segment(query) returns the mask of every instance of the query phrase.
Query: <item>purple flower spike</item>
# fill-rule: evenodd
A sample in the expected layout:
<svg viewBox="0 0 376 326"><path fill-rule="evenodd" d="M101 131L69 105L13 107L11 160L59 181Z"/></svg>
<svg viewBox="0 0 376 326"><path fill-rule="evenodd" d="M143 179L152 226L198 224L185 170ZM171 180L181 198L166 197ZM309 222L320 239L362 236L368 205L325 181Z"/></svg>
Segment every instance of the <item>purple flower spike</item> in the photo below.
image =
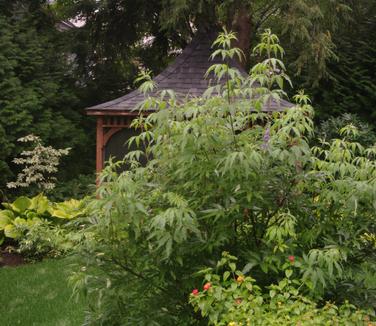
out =
<svg viewBox="0 0 376 326"><path fill-rule="evenodd" d="M268 127L265 131L265 133L263 137L263 144L261 146L262 149L265 150L268 148L268 144L270 139L270 128Z"/></svg>
<svg viewBox="0 0 376 326"><path fill-rule="evenodd" d="M264 136L263 137L264 142L267 143L269 142L270 138L270 128L268 127L265 132Z"/></svg>

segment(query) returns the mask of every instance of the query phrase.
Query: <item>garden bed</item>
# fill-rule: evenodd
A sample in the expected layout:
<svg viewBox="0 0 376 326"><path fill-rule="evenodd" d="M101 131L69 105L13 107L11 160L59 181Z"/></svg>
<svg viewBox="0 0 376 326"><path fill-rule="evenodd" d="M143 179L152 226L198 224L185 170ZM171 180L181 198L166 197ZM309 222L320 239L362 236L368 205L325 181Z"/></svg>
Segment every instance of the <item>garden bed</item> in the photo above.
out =
<svg viewBox="0 0 376 326"><path fill-rule="evenodd" d="M18 254L5 251L1 251L0 254L0 267L8 266L13 267L21 265L23 265L25 262L24 258L20 255Z"/></svg>

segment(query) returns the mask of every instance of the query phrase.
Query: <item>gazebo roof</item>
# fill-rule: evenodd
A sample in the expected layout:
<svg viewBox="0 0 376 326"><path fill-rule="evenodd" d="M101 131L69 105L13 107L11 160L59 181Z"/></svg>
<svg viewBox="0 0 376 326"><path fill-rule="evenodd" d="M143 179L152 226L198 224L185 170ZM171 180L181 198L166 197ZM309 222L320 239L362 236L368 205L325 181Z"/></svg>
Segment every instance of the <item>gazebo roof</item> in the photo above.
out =
<svg viewBox="0 0 376 326"><path fill-rule="evenodd" d="M210 57L213 52L212 44L217 34L213 32L205 33L201 32L196 35L191 42L176 59L176 60L157 76L154 79L158 88L149 95L156 95L156 92L165 89L170 89L181 95L186 96L198 97L202 95L207 88L209 83L209 79L205 79L205 74L210 66L217 63L223 63L218 56L212 60ZM129 114L133 111L140 102L144 100L144 95L138 90L134 90L126 95L111 101L106 102L86 109L87 115L106 115ZM263 111L280 111L287 107L291 107L292 104L282 99L279 103L272 101ZM230 65L237 68L242 74L247 75L246 71L234 60L231 60Z"/></svg>

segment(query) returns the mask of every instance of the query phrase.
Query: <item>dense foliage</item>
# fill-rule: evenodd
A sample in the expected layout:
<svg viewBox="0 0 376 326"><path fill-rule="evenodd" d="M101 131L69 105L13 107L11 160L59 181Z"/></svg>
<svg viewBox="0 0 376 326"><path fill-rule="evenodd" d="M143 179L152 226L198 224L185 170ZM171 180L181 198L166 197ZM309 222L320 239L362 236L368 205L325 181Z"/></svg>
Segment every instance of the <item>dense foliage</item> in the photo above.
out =
<svg viewBox="0 0 376 326"><path fill-rule="evenodd" d="M313 110L306 95L301 92L294 97L297 103L293 108L267 114L261 110L285 95L281 87L288 81L283 63L276 56L284 54L277 37L266 30L254 54L267 59L252 68L250 76L244 77L225 63L210 67L220 82L207 90L203 97L179 102L171 91L162 90L159 98L146 98L141 108L155 108L156 112L136 119L133 126L142 128L143 133L130 141L147 147L129 154L124 163L131 167L129 171L118 174L116 170L119 163L107 167L102 174L97 199L92 202L89 231L94 235L80 248L86 264L72 277L77 289L83 288L90 302L87 324L94 325L203 325L209 322L193 312L188 303L188 294L201 282L200 269L215 266L224 250L237 256L244 274L251 273L261 290L259 296L272 286L284 281L287 257L294 256L294 274L300 285L300 294L307 298L306 302L297 301L310 316L316 311L315 304L330 300L342 303L349 298L358 306L374 308L376 259L375 250L376 243L374 205L375 201L375 147L364 147L352 139L357 132L353 125L340 129L341 137L310 146L309 141L313 135ZM240 50L229 48L234 35L226 32L220 35L215 44L220 48L213 53L230 60L241 54ZM141 89L147 90L153 87L153 82L148 79ZM143 155L148 162L143 168L137 161ZM322 312L321 318L330 318L331 313ZM352 311L351 307L345 305L345 311ZM337 318L344 318L341 311Z"/></svg>
<svg viewBox="0 0 376 326"><path fill-rule="evenodd" d="M194 288L191 294L190 301L194 306L196 311L200 311L204 317L208 317L209 325L245 326L256 325L354 325L360 325L364 324L373 325L370 321L370 317L363 311L358 310L347 302L339 307L332 303L328 302L320 308L310 299L300 294L301 282L294 274L295 256L289 256L289 260L283 266L286 276L277 283L269 286L264 293L251 276L246 276L240 271L236 269L236 258L225 252L215 269L211 268L201 271L206 281L202 291Z"/></svg>
<svg viewBox="0 0 376 326"><path fill-rule="evenodd" d="M62 202L51 202L42 193L32 198L21 196L11 203L3 203L4 209L0 210L0 246L4 242L10 244L15 244L18 250L23 254L32 258L40 258L48 256L57 256L62 255L72 250L75 245L80 241L80 236L79 232L82 227L78 219L85 214L84 202L72 199Z"/></svg>
<svg viewBox="0 0 376 326"><path fill-rule="evenodd" d="M355 1L350 0L320 1L296 0L292 1L230 0L221 2L176 0L156 1L125 1L121 0L101 1L87 0L83 1L69 0L47 1L3 0L0 4L1 47L0 52L0 165L0 196L11 197L20 193L6 193L4 186L20 171L11 161L25 148L16 144L17 139L31 133L40 136L43 142L56 148L73 147L70 157L64 160L59 173L62 181L70 181L80 174L91 174L94 169L94 158L95 126L88 117L83 118L79 113L83 108L123 95L135 87L133 81L140 68L149 68L155 73L160 72L177 53L182 48L189 42L196 29L226 26L237 31L240 41L238 45L247 53L257 40L256 36L263 28L271 26L282 35L287 50L290 74L294 74L295 84L304 85L316 103L319 118L350 112L355 113L366 119L373 116L375 80L373 71L374 55L375 2L367 0ZM57 30L56 25L60 19L78 18L84 26L63 32ZM249 63L253 64L258 59L258 55L250 57Z"/></svg>
<svg viewBox="0 0 376 326"><path fill-rule="evenodd" d="M375 129L372 124L365 121L355 114L346 113L339 116L329 118L325 120L316 128L315 132L318 138L322 139L329 140L340 137L340 130L345 127L349 125L353 125L357 130L356 134L353 135L353 139L363 145L370 146L376 143L376 134Z"/></svg>
<svg viewBox="0 0 376 326"><path fill-rule="evenodd" d="M356 1L352 11L352 20L347 28L343 29L335 35L336 51L339 60L330 63L328 69L330 78L326 80L322 80L319 85L311 90L316 106L320 118L325 119L331 116L337 116L341 114L348 113L358 114L369 123L375 126L376 85L375 81L376 51L374 44L376 43L376 37L374 31L376 27L376 3L373 1L363 1Z"/></svg>
<svg viewBox="0 0 376 326"><path fill-rule="evenodd" d="M54 10L63 18L77 18L86 23L80 28L72 31L72 38L73 50L76 55L75 61L77 65L75 71L76 77L83 86L82 93L86 104L92 105L116 98L123 95L134 88L134 80L141 67L151 69L156 73L161 71L168 64L168 52L176 46L179 50L186 44L179 36L176 31L170 39L165 32L160 30L158 17L161 6L161 1L78 1L55 1ZM147 36L154 36L149 40Z"/></svg>
<svg viewBox="0 0 376 326"><path fill-rule="evenodd" d="M87 23L77 32L75 40L80 79L85 86L87 98L93 104L119 96L134 87L133 80L140 67L151 69L155 73L161 72L177 49L184 47L197 29L224 26L238 32L239 43L248 60L251 47L257 43L257 34L265 28L271 27L281 35L287 52L289 73L294 76L294 84L304 86L315 101L316 107L316 118L323 119L348 112L355 113L366 119L372 118L375 104L375 81L373 69L375 65L374 44L375 15L376 5L374 1L364 0L309 1L305 0L284 1L276 0L271 1L257 0L201 1L195 2L183 0L147 1L130 2L121 0L95 1L58 0L55 10L63 17L78 17ZM258 60L257 56L251 56L248 64L253 64Z"/></svg>
<svg viewBox="0 0 376 326"><path fill-rule="evenodd" d="M87 168L90 139L83 129L80 110L84 107L78 96L79 92L72 73L73 69L67 34L59 32L55 25L56 19L45 5L46 1L3 1L0 5L0 114L0 188L4 191L6 182L15 177L18 171L16 166L10 162L26 148L15 141L20 138L32 133L40 137L46 145L52 145L56 148L72 147L70 160L64 163L63 176L67 179L80 172L89 173Z"/></svg>
<svg viewBox="0 0 376 326"><path fill-rule="evenodd" d="M166 57L167 50L176 44L182 46L197 29L212 28L216 26L224 26L238 32L239 46L246 54L247 61L251 43L255 44L255 37L258 31L273 24L278 31L286 35L286 40L295 48L294 57L294 71L299 71L308 68L311 80L316 80L325 74L326 64L328 60L335 57L333 50L334 46L331 36L350 14L351 4L346 1L338 0L328 2L323 1L292 0L287 2L278 0L269 1L259 0L227 0L218 2L201 0L197 1L180 0L150 1L129 2L121 0L103 1L91 0L87 1L59 0L57 7L62 13L74 16L78 15L87 21L87 34L90 35L92 48L90 57L96 57L103 67L107 65L110 70L112 65L116 64L123 68L130 65L127 59L140 51L138 45L145 36L156 36L155 40L147 50L159 53L159 57ZM142 63L150 68L154 63L150 56L145 57L141 56ZM112 58L110 62L105 62L108 57ZM156 64L161 65L160 59ZM129 33L122 33L125 29Z"/></svg>

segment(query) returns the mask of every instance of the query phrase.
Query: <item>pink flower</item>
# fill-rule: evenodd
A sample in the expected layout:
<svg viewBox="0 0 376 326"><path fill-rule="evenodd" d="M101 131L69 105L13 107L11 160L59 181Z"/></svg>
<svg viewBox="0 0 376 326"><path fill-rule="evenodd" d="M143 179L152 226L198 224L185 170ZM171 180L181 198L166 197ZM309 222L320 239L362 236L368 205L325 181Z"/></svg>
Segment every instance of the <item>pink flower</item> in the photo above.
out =
<svg viewBox="0 0 376 326"><path fill-rule="evenodd" d="M287 257L289 258L287 259L291 262L289 263L294 263L295 260L295 256L291 255Z"/></svg>
<svg viewBox="0 0 376 326"><path fill-rule="evenodd" d="M211 288L211 283L206 283L203 288L204 290L205 291Z"/></svg>
<svg viewBox="0 0 376 326"><path fill-rule="evenodd" d="M197 289L193 289L191 293L192 295L197 296L199 294L199 290Z"/></svg>

